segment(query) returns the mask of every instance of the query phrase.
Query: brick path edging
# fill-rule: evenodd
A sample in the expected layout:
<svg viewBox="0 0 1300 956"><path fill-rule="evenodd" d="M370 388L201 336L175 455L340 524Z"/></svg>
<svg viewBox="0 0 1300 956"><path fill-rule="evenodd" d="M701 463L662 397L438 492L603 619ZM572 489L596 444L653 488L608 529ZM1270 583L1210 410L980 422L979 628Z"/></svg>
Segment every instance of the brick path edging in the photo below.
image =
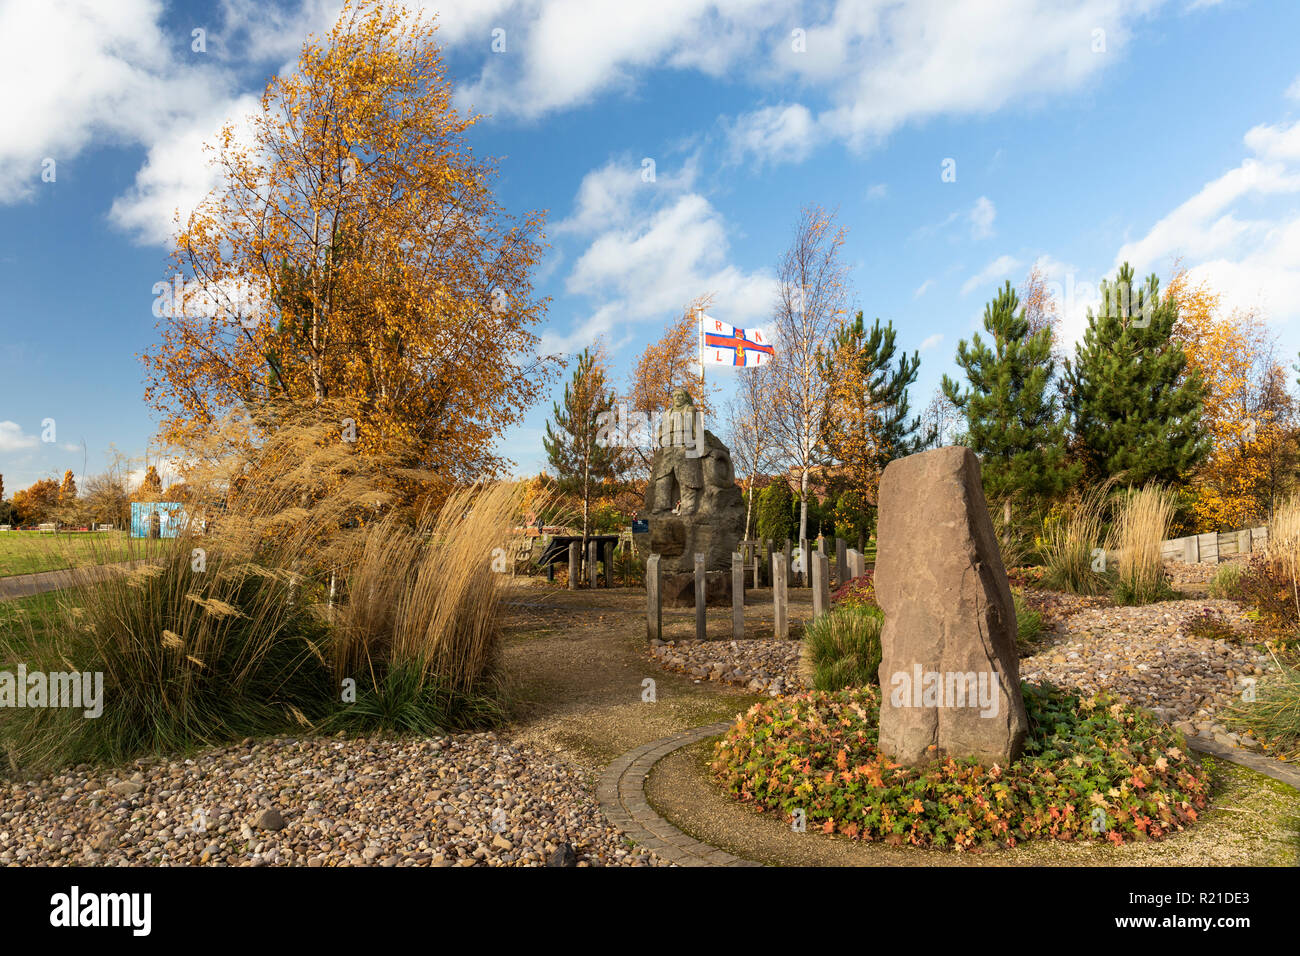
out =
<svg viewBox="0 0 1300 956"><path fill-rule="evenodd" d="M690 729L635 748L612 762L601 777L597 787L597 800L604 815L632 841L651 850L661 859L682 866L762 866L694 839L668 822L650 806L644 790L646 778L655 764L670 753L699 741L726 732L731 721L720 722Z"/></svg>

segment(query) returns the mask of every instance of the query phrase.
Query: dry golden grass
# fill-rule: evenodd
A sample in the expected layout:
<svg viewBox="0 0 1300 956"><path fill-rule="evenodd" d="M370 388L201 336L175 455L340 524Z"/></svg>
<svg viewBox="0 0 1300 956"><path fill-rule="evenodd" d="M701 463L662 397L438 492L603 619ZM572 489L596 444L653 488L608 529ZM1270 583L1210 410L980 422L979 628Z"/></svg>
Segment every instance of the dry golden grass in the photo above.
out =
<svg viewBox="0 0 1300 956"><path fill-rule="evenodd" d="M107 579L84 570L50 608L51 620L0 640L0 659L25 660L46 670L103 671L108 706L103 720L68 722L55 712L11 722L2 735L16 763L55 764L64 759L120 758L145 750L168 750L295 725L431 731L499 717L492 672L499 646L500 568L509 567L501 549L519 518L526 487L511 481L440 493L440 503L419 513L422 474L388 458L360 456L340 435L336 409L325 407L310 413L266 409L259 425L229 420L213 431L211 446L187 477L185 503L191 522L174 538L155 542L147 563ZM356 681L356 701L341 700L340 686L347 677Z"/></svg>
<svg viewBox="0 0 1300 956"><path fill-rule="evenodd" d="M1108 482L1090 488L1066 512L1060 519L1048 522L1040 545L1047 570L1047 581L1051 586L1071 593L1088 595L1100 593L1108 586L1105 577L1094 569L1094 550L1108 547L1104 526L1104 512L1113 482Z"/></svg>
<svg viewBox="0 0 1300 956"><path fill-rule="evenodd" d="M1129 490L1120 502L1113 530L1114 547L1119 553L1116 599L1125 604L1143 604L1165 597L1170 592L1161 554L1161 542L1166 538L1175 514L1174 497L1168 490L1151 482L1142 488Z"/></svg>

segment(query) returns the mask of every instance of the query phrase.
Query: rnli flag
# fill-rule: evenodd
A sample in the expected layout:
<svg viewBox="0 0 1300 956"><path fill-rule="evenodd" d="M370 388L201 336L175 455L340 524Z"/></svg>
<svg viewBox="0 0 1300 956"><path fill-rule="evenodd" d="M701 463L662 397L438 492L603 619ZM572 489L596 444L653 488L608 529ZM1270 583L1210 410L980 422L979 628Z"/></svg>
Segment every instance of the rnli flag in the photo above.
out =
<svg viewBox="0 0 1300 956"><path fill-rule="evenodd" d="M702 358L705 363L738 367L750 367L757 366L774 359L774 350L767 337L759 328L746 329L738 328L705 315L702 320L704 334L703 339Z"/></svg>

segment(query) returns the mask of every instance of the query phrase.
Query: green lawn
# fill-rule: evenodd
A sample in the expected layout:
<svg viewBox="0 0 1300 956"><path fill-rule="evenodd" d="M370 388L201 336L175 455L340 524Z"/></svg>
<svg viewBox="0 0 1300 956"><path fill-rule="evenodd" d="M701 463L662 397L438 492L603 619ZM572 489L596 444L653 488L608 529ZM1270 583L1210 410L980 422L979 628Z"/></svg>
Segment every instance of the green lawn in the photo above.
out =
<svg viewBox="0 0 1300 956"><path fill-rule="evenodd" d="M142 556L147 542L140 540L131 541L125 531L57 534L28 531L0 531L0 577L120 561Z"/></svg>
<svg viewBox="0 0 1300 956"><path fill-rule="evenodd" d="M42 594L0 602L0 669L13 666L20 662L29 663L32 658L30 650L34 643L45 641L53 636L49 629L57 618L58 592L47 592Z"/></svg>

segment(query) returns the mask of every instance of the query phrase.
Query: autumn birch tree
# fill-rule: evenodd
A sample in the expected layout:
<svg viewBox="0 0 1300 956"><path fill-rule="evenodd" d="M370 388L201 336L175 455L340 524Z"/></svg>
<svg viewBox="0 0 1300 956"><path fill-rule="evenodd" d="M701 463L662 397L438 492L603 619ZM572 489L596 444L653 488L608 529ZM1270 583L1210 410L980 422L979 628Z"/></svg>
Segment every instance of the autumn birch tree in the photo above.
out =
<svg viewBox="0 0 1300 956"><path fill-rule="evenodd" d="M814 205L802 209L792 242L778 265L778 287L773 319L776 356L771 366L775 409L771 420L773 447L778 457L797 472L801 492L799 539L807 538L807 505L810 473L827 458L823 440L824 419L831 399L831 384L822 373L822 361L830 347L832 335L847 310L847 270L840 258L847 231L835 224L835 216Z"/></svg>
<svg viewBox="0 0 1300 956"><path fill-rule="evenodd" d="M542 395L555 365L536 353L535 327L547 305L532 294L531 273L542 249L539 212L516 220L506 216L489 191L494 167L475 158L464 137L478 117L457 114L431 22L375 0L348 2L328 35L304 42L296 70L272 79L243 136L228 124L209 150L220 184L179 227L173 258L180 296L166 282L154 287L162 340L143 357L150 374L146 397L161 414L162 439L186 448L232 408L270 400L312 405L335 399L354 410L356 447L359 451L419 448L419 464L453 482L498 472L506 463L493 452L498 438Z"/></svg>

